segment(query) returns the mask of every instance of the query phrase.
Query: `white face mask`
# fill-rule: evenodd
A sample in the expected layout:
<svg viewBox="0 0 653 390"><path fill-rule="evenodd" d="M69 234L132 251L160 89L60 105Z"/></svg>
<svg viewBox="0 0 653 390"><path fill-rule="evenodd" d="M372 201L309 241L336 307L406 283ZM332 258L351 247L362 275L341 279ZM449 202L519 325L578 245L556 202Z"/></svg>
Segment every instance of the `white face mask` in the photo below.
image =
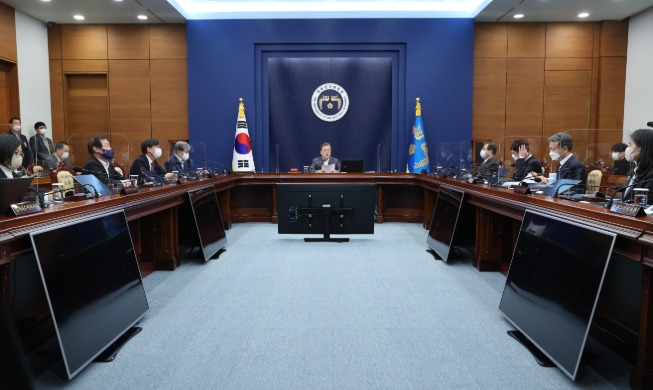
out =
<svg viewBox="0 0 653 390"><path fill-rule="evenodd" d="M612 152L611 156L613 160L618 160L619 158L619 152Z"/></svg>
<svg viewBox="0 0 653 390"><path fill-rule="evenodd" d="M560 154L558 152L551 150L549 153L550 156L553 161L555 161L559 160L560 156Z"/></svg>
<svg viewBox="0 0 653 390"><path fill-rule="evenodd" d="M182 155L182 159L185 161L187 161L189 158L189 153L184 152Z"/></svg>
<svg viewBox="0 0 653 390"><path fill-rule="evenodd" d="M23 156L21 155L15 155L15 153L12 157L11 164L10 168L13 170L20 168L22 164L23 160Z"/></svg>
<svg viewBox="0 0 653 390"><path fill-rule="evenodd" d="M45 135L47 132L47 128L43 128L45 129L39 129L39 133L42 135Z"/></svg>
<svg viewBox="0 0 653 390"><path fill-rule="evenodd" d="M67 159L69 156L69 152L65 152L63 153L61 158L63 159Z"/></svg>
<svg viewBox="0 0 653 390"><path fill-rule="evenodd" d="M635 155L633 148L629 146L629 147L626 148L625 153L625 158L628 162L632 162L634 161L636 156Z"/></svg>
<svg viewBox="0 0 653 390"><path fill-rule="evenodd" d="M487 154L487 151L484 149L483 148L480 152L481 159L482 158L486 158Z"/></svg>
<svg viewBox="0 0 653 390"><path fill-rule="evenodd" d="M156 159L160 158L162 154L162 150L159 148L155 148L153 154L154 158Z"/></svg>
<svg viewBox="0 0 653 390"><path fill-rule="evenodd" d="M21 126L19 125L13 125L12 128L12 130L16 132L20 132L21 130Z"/></svg>
<svg viewBox="0 0 653 390"><path fill-rule="evenodd" d="M514 154L512 154L512 159L516 161L519 157L518 155Z"/></svg>

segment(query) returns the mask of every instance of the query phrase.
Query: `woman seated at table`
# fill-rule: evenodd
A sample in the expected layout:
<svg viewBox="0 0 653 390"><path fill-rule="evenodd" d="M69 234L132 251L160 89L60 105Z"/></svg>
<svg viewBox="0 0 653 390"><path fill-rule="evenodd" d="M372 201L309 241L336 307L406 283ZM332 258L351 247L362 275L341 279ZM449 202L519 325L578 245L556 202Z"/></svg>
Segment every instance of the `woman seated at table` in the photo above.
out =
<svg viewBox="0 0 653 390"><path fill-rule="evenodd" d="M623 200L632 200L633 196L633 188L646 188L653 194L653 129L640 129L635 131L631 134L628 146L625 151L625 159L630 162L634 162L635 166L630 173L626 183L627 187L624 193Z"/></svg>
<svg viewBox="0 0 653 390"><path fill-rule="evenodd" d="M28 176L29 174L26 169L22 167L23 157L22 147L20 138L18 138L9 134L0 134L0 178L13 178L17 177Z"/></svg>

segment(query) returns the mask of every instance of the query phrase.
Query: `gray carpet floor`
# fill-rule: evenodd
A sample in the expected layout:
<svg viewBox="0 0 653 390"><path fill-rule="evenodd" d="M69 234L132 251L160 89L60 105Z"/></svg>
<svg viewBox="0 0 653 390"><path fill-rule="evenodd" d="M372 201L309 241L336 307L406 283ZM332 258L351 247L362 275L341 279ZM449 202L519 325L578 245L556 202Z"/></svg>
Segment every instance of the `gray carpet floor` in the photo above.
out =
<svg viewBox="0 0 653 390"><path fill-rule="evenodd" d="M498 310L505 277L498 273L478 273L469 259L443 263L426 252L426 231L417 224L390 223L375 226L375 235L352 236L349 243L303 243L302 236L278 235L274 224L236 224L228 233L227 251L218 259L203 263L188 259L174 272L157 271L144 279L150 309L140 323L144 330L125 345L113 363L92 363L70 382L63 381L60 366L39 377L38 388L95 389L382 389L627 389L631 365L597 344L587 345L591 356L574 383L557 368L541 368L526 349L505 334L512 327Z"/></svg>

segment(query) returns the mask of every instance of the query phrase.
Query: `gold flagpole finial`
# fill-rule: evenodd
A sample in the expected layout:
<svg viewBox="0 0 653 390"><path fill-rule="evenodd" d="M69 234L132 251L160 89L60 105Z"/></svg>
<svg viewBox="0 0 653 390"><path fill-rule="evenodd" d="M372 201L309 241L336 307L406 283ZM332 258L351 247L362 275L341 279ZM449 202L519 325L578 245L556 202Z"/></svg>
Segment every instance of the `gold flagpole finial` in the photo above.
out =
<svg viewBox="0 0 653 390"><path fill-rule="evenodd" d="M239 98L239 105L238 109L239 113L239 118L244 118L244 112L245 110L243 98Z"/></svg>
<svg viewBox="0 0 653 390"><path fill-rule="evenodd" d="M420 99L418 96L416 99L416 108L415 106L416 114L414 115L418 116L421 116L421 106Z"/></svg>

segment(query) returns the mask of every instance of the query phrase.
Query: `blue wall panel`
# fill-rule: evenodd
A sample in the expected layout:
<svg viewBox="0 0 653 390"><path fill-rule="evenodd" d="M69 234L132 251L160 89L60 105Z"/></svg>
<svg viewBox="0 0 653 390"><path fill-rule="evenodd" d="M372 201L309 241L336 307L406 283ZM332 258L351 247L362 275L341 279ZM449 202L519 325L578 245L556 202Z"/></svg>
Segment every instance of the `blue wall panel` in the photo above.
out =
<svg viewBox="0 0 653 390"><path fill-rule="evenodd" d="M401 96L399 125L392 138L398 153L393 153L392 168L401 170L405 169L408 142L413 120L415 97L421 97L426 136L431 152L431 161L435 161L434 149L438 143L471 139L473 60L473 19L313 19L309 20L219 20L187 21L188 45L189 113L190 141L195 144L202 142L207 145L207 159L217 162L214 166L230 166L239 97L245 98L247 118L257 169L267 165L262 153L268 149L267 140L260 117L265 110L254 103L262 100L260 88L256 87L256 70L261 68L261 57L256 49L257 45L284 45L295 44L303 46L337 45L340 49L349 43L358 50L366 45L396 44L405 46L405 69L399 69L401 83L405 83L405 96Z"/></svg>

